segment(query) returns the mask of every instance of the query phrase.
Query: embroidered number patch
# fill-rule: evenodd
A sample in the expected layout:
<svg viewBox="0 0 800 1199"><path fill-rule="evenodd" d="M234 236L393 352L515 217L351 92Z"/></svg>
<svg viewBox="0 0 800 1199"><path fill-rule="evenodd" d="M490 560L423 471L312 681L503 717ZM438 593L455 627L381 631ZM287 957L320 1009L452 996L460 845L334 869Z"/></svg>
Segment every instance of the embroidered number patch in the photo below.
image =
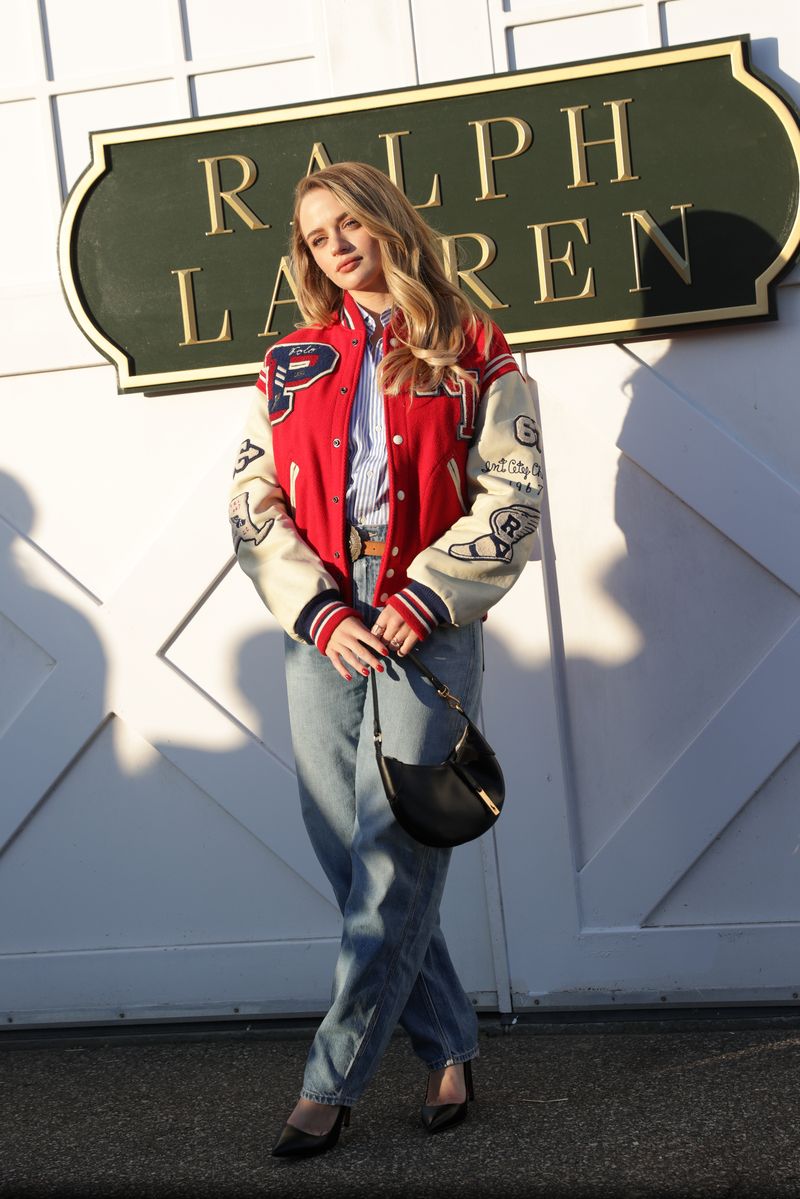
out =
<svg viewBox="0 0 800 1199"><path fill-rule="evenodd" d="M264 449L254 443L248 437L242 444L239 451L239 455L233 472L234 476L242 471L252 462L264 455Z"/></svg>
<svg viewBox="0 0 800 1199"><path fill-rule="evenodd" d="M293 411L295 393L310 386L319 379L332 373L339 360L339 353L329 345L322 343L289 343L275 346L267 356L267 389L269 418L273 425L281 422Z"/></svg>
<svg viewBox="0 0 800 1199"><path fill-rule="evenodd" d="M462 559L493 560L511 561L513 554L513 547L524 537L536 531L539 521L539 510L523 505L513 505L493 511L490 518L491 531L470 542L449 547L448 552L451 556Z"/></svg>
<svg viewBox="0 0 800 1199"><path fill-rule="evenodd" d="M532 446L541 451L540 433L535 420L531 416L524 414L520 414L516 419L514 423L514 434L517 441L526 446Z"/></svg>
<svg viewBox="0 0 800 1199"><path fill-rule="evenodd" d="M238 552L239 547L242 542L250 542L258 546L266 537L274 523L274 518L270 518L260 525L256 524L250 512L249 505L249 492L243 492L232 499L229 508L229 516L233 537L234 551Z"/></svg>

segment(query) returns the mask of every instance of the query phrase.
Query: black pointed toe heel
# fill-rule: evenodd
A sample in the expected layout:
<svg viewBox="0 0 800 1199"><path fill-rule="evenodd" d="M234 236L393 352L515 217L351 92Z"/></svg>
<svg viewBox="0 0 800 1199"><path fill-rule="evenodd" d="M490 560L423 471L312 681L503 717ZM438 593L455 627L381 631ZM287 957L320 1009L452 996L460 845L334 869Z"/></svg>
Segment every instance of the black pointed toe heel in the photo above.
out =
<svg viewBox="0 0 800 1199"><path fill-rule="evenodd" d="M433 1134L454 1126L464 1120L467 1114L468 1103L475 1099L471 1065L471 1061L467 1060L463 1064L464 1076L467 1099L462 1103L454 1103L437 1105L423 1104L421 1111L421 1120L428 1133Z"/></svg>
<svg viewBox="0 0 800 1199"><path fill-rule="evenodd" d="M305 1157L321 1153L333 1148L338 1141L342 1126L350 1126L350 1107L342 1105L339 1109L334 1124L326 1134L312 1134L297 1128L289 1123L285 1124L278 1140L272 1150L272 1157Z"/></svg>

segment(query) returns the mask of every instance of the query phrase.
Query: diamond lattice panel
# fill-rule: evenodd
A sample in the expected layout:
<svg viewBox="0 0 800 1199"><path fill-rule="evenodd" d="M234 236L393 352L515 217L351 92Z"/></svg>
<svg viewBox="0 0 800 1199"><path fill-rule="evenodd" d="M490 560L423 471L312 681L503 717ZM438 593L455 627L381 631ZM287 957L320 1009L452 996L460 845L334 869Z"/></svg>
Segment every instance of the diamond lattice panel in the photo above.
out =
<svg viewBox="0 0 800 1199"><path fill-rule="evenodd" d="M619 451L608 431L599 432L603 419L614 420L610 412L599 413L596 395L586 389L565 394L547 415L549 437L548 474L566 659L567 692L575 749L575 771L581 864L597 851L797 615L796 595L666 488ZM634 393L638 385L635 372L629 386Z"/></svg>
<svg viewBox="0 0 800 1199"><path fill-rule="evenodd" d="M283 659L284 634L263 604L251 583L241 570L233 568L212 592L168 650L167 656L182 672L262 741L276 757L290 768L293 764ZM214 645L214 653L209 653L209 645Z"/></svg>
<svg viewBox="0 0 800 1199"><path fill-rule="evenodd" d="M73 372L71 400L66 403L58 373L0 378L0 436L6 462L20 489L35 501L32 537L59 564L98 597L105 598L119 586L190 490L198 486L218 451L236 429L239 411L244 412L246 388L227 393L223 404L219 392L198 392L172 397L116 396L112 367ZM32 454L30 413L35 411L42 434L37 436ZM225 495L219 497L219 528L226 529Z"/></svg>
<svg viewBox="0 0 800 1199"><path fill-rule="evenodd" d="M38 952L145 946L304 939L312 927L318 937L339 937L338 914L259 840L120 719L111 719L1 857L0 910L25 909L25 923L5 922L0 937L0 953ZM238 775L235 750L222 765L233 781ZM216 752L193 748L194 755Z"/></svg>
<svg viewBox="0 0 800 1199"><path fill-rule="evenodd" d="M54 661L46 652L9 620L0 613L0 663L2 663L3 685L0 689L0 737L36 693L54 666Z"/></svg>
<svg viewBox="0 0 800 1199"><path fill-rule="evenodd" d="M649 367L673 389L680 393L755 453L785 479L800 490L800 438L785 436L797 412L800 369L800 339L786 335L786 324L800 326L800 286L786 286L778 289L779 322L767 325L737 328L736 333L710 331L685 335L667 342L642 342L630 345L630 353ZM710 360L714 362L715 386L697 387ZM765 359L771 364L768 373L764 368Z"/></svg>
<svg viewBox="0 0 800 1199"><path fill-rule="evenodd" d="M739 814L712 843L694 865L650 915L646 922L648 926L742 924L798 921L800 914L798 899L800 872L800 823L797 800L800 789L800 751L799 747L780 765Z"/></svg>

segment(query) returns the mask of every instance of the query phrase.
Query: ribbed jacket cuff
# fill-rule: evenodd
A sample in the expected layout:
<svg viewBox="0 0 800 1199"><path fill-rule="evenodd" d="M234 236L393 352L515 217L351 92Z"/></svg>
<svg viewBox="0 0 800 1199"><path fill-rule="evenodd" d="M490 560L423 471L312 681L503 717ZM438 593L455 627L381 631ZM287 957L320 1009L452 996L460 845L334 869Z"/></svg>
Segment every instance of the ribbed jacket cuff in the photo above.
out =
<svg viewBox="0 0 800 1199"><path fill-rule="evenodd" d="M437 625L449 621L449 615L438 596L428 587L413 580L410 584L389 598L387 604L400 614L420 640L424 640Z"/></svg>
<svg viewBox="0 0 800 1199"><path fill-rule="evenodd" d="M359 615L357 611L340 601L333 600L328 602L320 607L311 621L309 628L309 632L311 639L319 651L324 655L331 636L335 630L346 618Z"/></svg>
<svg viewBox="0 0 800 1199"><path fill-rule="evenodd" d="M315 597L302 611L295 624L295 632L308 643L316 645L321 653L325 654L328 642L336 627L349 616L359 616L356 611L342 602L337 591L329 590Z"/></svg>

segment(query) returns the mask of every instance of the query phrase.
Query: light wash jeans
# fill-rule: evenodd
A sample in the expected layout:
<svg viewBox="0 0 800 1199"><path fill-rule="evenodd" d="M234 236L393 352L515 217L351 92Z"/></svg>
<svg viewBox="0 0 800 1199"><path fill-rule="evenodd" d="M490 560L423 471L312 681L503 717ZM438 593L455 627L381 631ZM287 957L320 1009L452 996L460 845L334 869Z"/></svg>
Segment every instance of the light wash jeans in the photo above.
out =
<svg viewBox="0 0 800 1199"><path fill-rule="evenodd" d="M369 1082L398 1021L408 1034L414 1051L431 1070L478 1056L476 1014L457 977L439 923L439 907L452 850L421 846L394 819L377 770L373 736L371 681L348 666L353 682L347 683L316 648L285 637L285 661L290 715L302 813L314 849L333 888L343 917L341 944L333 979L330 1008L318 1029L307 1058L301 1097L323 1103L354 1105ZM413 666L394 658L384 660L385 672L377 674L384 753L409 762L433 763L445 760L465 725ZM474 721L479 703L483 670L483 647L480 620L460 628L441 626L424 641L419 651L434 672L458 695ZM380 558L364 557L353 565L354 605L370 630L379 611L371 606ZM365 530L374 539L383 540L385 528Z"/></svg>

